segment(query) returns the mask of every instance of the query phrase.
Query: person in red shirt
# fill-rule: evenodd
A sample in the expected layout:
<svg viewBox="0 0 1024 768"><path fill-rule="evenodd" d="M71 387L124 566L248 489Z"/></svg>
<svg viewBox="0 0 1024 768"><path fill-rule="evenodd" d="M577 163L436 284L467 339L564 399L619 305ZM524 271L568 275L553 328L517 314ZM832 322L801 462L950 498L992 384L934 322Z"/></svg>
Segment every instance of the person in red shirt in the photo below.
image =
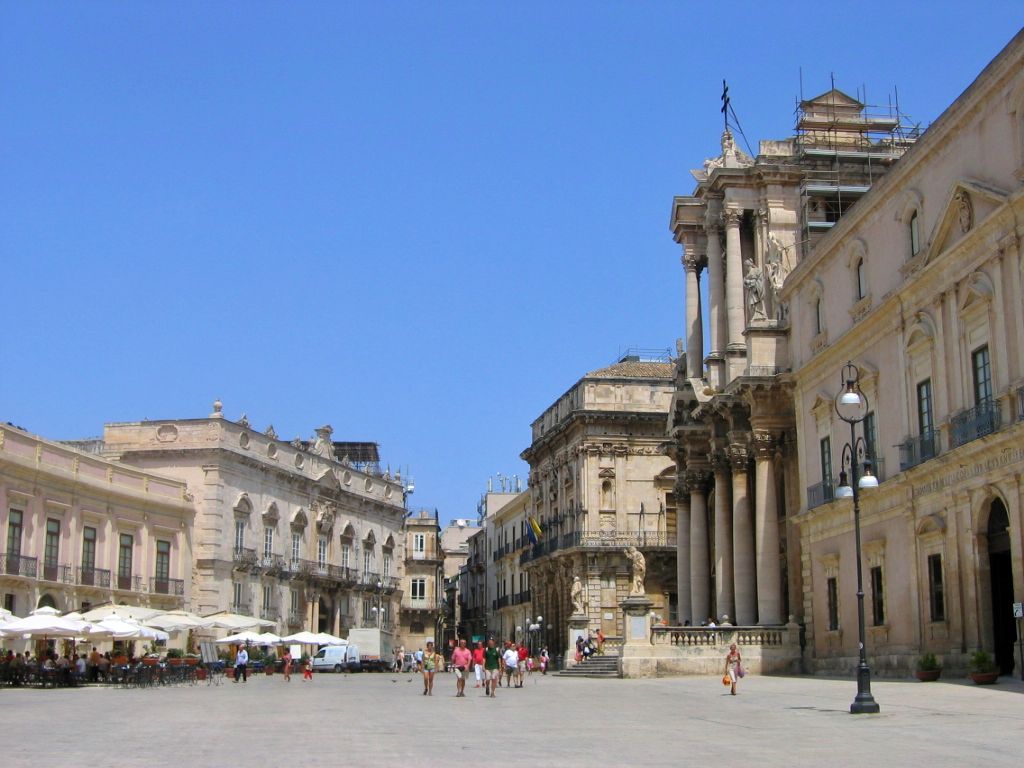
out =
<svg viewBox="0 0 1024 768"><path fill-rule="evenodd" d="M476 682L474 687L479 688L483 679L484 667L484 650L482 642L478 642L472 653L472 657Z"/></svg>
<svg viewBox="0 0 1024 768"><path fill-rule="evenodd" d="M526 666L526 661L529 656L529 652L525 645L521 641L517 649L519 661L516 672L517 682L516 687L519 688L523 687L524 679L524 674Z"/></svg>
<svg viewBox="0 0 1024 768"><path fill-rule="evenodd" d="M466 639L460 639L458 647L453 650L451 660L456 679L457 687L456 697L465 697L464 689L466 678L473 660L473 654L466 646Z"/></svg>

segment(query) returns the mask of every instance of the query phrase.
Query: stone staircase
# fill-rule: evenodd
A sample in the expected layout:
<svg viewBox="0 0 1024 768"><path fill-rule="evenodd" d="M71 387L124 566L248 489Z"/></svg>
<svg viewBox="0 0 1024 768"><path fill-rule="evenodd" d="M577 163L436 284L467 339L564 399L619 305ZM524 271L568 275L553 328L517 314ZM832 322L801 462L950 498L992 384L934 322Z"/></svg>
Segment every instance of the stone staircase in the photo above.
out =
<svg viewBox="0 0 1024 768"><path fill-rule="evenodd" d="M596 655L572 667L562 670L557 673L560 677L579 677L615 679L620 677L618 666L620 661L618 653L606 651L604 655Z"/></svg>

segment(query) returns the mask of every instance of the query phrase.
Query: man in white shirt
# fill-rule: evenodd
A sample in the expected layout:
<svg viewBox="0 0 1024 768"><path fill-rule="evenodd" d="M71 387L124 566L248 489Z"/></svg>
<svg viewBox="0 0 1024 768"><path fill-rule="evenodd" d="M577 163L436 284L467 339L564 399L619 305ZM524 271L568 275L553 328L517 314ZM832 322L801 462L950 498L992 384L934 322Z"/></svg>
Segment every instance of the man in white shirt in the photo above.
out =
<svg viewBox="0 0 1024 768"><path fill-rule="evenodd" d="M503 664L506 676L506 687L512 688L512 680L516 673L519 661L517 648L509 642L506 642L504 651L502 657Z"/></svg>
<svg viewBox="0 0 1024 768"><path fill-rule="evenodd" d="M249 659L248 653L244 646L241 646L236 656L234 681L236 684L241 676L244 683L247 682L247 666Z"/></svg>

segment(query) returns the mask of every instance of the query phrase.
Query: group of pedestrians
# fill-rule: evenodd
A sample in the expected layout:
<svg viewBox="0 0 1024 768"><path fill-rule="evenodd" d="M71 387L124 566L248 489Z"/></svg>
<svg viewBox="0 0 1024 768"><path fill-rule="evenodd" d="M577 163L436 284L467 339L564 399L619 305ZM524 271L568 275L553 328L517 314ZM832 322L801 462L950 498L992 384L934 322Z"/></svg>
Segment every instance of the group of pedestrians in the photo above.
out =
<svg viewBox="0 0 1024 768"><path fill-rule="evenodd" d="M475 688L483 687L485 696L495 698L503 677L507 688L523 688L525 676L534 672L534 660L524 644L506 641L501 649L493 638L489 638L486 645L479 642L470 650L465 639L459 640L458 645L452 652L451 663L456 680L456 697L465 697L466 684L472 670L475 680ZM424 695L432 695L434 674L438 668L443 668L444 658L434 650L433 643L428 643L422 666L424 682ZM541 673L546 674L548 655L545 648L539 656L538 663Z"/></svg>

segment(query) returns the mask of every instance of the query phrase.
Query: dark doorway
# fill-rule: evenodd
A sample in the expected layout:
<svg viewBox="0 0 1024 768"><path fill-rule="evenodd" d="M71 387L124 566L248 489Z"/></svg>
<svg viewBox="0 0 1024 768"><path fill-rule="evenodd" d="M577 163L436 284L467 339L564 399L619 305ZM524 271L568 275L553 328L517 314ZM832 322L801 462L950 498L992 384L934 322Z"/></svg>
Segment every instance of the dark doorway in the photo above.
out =
<svg viewBox="0 0 1024 768"><path fill-rule="evenodd" d="M990 565L994 649L995 661L1002 674L1012 674L1015 665L1014 646L1016 635L1012 607L1014 601L1013 588L1013 579L1008 517L1006 509L1002 501L997 499L991 502L987 534Z"/></svg>

